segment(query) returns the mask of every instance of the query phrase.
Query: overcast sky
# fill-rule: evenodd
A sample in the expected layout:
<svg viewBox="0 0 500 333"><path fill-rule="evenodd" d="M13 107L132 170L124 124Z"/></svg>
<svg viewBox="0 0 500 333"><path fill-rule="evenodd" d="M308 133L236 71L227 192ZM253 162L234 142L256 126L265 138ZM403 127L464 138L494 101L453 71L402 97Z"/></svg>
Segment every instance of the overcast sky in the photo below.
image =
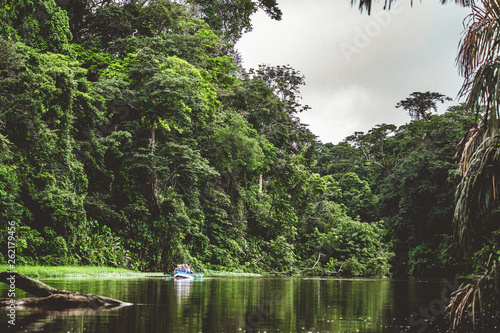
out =
<svg viewBox="0 0 500 333"><path fill-rule="evenodd" d="M370 16L350 5L350 0L280 0L279 6L283 12L283 20L275 21L260 12L253 16L254 30L243 37L236 47L242 53L244 68L257 68L259 64L290 65L305 76L306 85L301 88L302 102L313 108L300 115L301 119L322 142L338 143L356 131L366 132L378 124L384 123L400 125L410 122L410 118L404 110L395 108L396 103L406 98L413 92L439 92L455 100L440 107L441 113L450 105L458 104L461 100L456 99L463 80L458 74L455 62L458 46L463 30L463 20L470 11L454 4L440 5L438 0L414 1L413 9L409 4L411 0L398 0L390 11L384 11L381 4L375 5Z"/></svg>

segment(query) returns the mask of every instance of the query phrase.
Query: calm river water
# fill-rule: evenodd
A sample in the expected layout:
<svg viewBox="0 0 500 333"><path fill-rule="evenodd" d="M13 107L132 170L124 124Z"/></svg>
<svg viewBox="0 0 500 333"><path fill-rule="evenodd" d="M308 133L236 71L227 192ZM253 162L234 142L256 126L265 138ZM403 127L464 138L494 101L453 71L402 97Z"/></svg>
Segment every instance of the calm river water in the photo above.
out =
<svg viewBox="0 0 500 333"><path fill-rule="evenodd" d="M225 332L435 332L446 332L447 325L440 328L428 321L444 310L443 302L455 286L453 281L441 280L341 279L303 278L206 278L202 280L186 281L152 277L148 278L85 278L43 279L42 281L56 288L85 293L92 293L133 303L133 305L110 311L97 312L86 310L78 310L59 312L16 312L16 330L4 330L8 326L6 312L0 312L0 331L45 332L194 332L220 333ZM0 297L7 297L7 286L2 284L0 288Z"/></svg>

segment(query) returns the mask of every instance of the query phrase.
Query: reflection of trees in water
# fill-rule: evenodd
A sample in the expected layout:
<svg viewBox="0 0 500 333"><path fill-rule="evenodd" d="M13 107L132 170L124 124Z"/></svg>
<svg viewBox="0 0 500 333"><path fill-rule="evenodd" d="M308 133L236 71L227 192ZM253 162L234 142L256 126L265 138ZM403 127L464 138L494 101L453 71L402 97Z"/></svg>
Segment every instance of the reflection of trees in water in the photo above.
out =
<svg viewBox="0 0 500 333"><path fill-rule="evenodd" d="M113 311L120 307L116 307L112 309L107 309L77 308L61 310L49 310L42 308L33 308L16 310L16 325L11 327L8 331L31 332L57 332L84 332L84 323L86 331L92 331L92 327L98 322L94 319L104 312ZM0 311L1 315L5 311Z"/></svg>
<svg viewBox="0 0 500 333"><path fill-rule="evenodd" d="M106 310L108 311L133 304L106 297L93 294L85 294L73 292L55 288L40 281L12 271L0 272L0 281L17 290L21 290L33 297L17 298L13 304L11 298L0 298L0 306L1 312L9 312L9 318L12 319L8 323L9 328L18 330L18 328L28 332L45 330L46 326L55 323L59 318L59 322L66 326L73 320L64 320L64 323L61 319L71 316L90 317L92 320L99 312ZM54 328L49 329L47 326L47 330L54 330ZM68 331L65 326L63 331Z"/></svg>
<svg viewBox="0 0 500 333"><path fill-rule="evenodd" d="M44 312L34 312L17 311L16 330L22 326L23 330L53 332L200 332L237 332L245 330L249 332L298 332L302 331L327 332L398 332L410 325L407 318L421 307L429 307L433 299L440 298L444 287L439 281L416 281L384 279L279 278L212 278L201 281L178 281L167 279L91 281L102 285L84 286L82 281L70 281L66 288L103 293L133 302L134 306L127 307L114 312L103 312L84 309ZM0 317L0 327L5 327L6 321ZM413 326L409 328L418 330L421 326ZM419 315L416 320L425 318ZM438 327L448 328L446 324Z"/></svg>
<svg viewBox="0 0 500 333"><path fill-rule="evenodd" d="M309 330L329 332L354 331L361 329L377 332L385 322L388 316L387 312L394 312L393 287L390 281L378 280L371 281L363 280L339 280L316 278L309 278L305 279L291 279L287 281L270 281L260 288L248 306L252 311L246 313L246 332L273 331L279 327L280 331L292 332L304 330Z"/></svg>

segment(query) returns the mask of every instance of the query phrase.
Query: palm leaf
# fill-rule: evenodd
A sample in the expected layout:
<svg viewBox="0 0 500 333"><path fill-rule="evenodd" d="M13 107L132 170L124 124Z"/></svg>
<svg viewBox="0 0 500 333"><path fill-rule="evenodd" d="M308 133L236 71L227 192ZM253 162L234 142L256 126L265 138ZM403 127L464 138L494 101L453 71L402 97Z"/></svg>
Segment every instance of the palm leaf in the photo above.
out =
<svg viewBox="0 0 500 333"><path fill-rule="evenodd" d="M359 0L359 10L361 11L366 10L370 15L372 6L373 0ZM467 7L474 3L474 0L455 0L454 2L461 6ZM390 11L392 3L396 1L394 0L384 0L384 5L383 9L389 9ZM445 4L449 2L449 0L438 0L442 3L440 4ZM352 6L356 5L357 1L355 0L351 0L351 6ZM413 5L413 0L410 0L411 5ZM381 1L376 1L379 2Z"/></svg>
<svg viewBox="0 0 500 333"><path fill-rule="evenodd" d="M476 110L478 117L481 106L486 106L483 117L476 127L470 130L468 134L458 146L459 165L462 176L462 180L457 188L456 196L457 200L454 217L454 226L455 234L464 249L468 247L469 238L475 238L474 231L480 232L489 215L499 207L497 192L499 185L498 177L500 161L499 119L500 99L500 0L481 0L482 6L477 6L472 2L472 13L467 20L467 31L461 42L457 62L461 72L466 77L460 95L467 98L468 107Z"/></svg>
<svg viewBox="0 0 500 333"><path fill-rule="evenodd" d="M454 331L458 329L465 311L469 311L472 315L473 330L476 331L476 317L477 313L476 308L478 304L483 326L482 328L484 333L485 326L484 328L484 312L485 310L483 304L488 304L491 300L488 299L488 294L483 294L483 290L489 283L491 279L497 276L498 272L497 260L495 260L491 254L486 267L484 274L476 276L472 282L461 285L456 291L451 294L450 302L446 309L450 322L450 330Z"/></svg>
<svg viewBox="0 0 500 333"><path fill-rule="evenodd" d="M497 193L500 186L500 178L495 176L500 173L500 132L497 125L491 125L487 128L483 125L475 130L466 144L462 157L461 165L462 179L457 188L456 195L457 200L455 208L453 225L456 237L464 249L469 248L469 238L477 238L477 233L481 231L490 214L499 208L499 197Z"/></svg>
<svg viewBox="0 0 500 333"><path fill-rule="evenodd" d="M499 119L498 111L500 103L500 0L481 0L482 6L476 6L473 2L471 7L472 12L466 21L466 32L460 43L459 52L457 58L457 63L460 73L466 78L460 92L461 97L466 97L468 106L472 109L479 110L479 106L483 105L487 106L485 117L486 119L491 118Z"/></svg>
<svg viewBox="0 0 500 333"><path fill-rule="evenodd" d="M488 118L498 119L499 117L498 112L500 104L500 95L499 91L500 85L500 58L487 63L483 64L475 71L474 75L470 75L465 81L460 91L460 95L467 98L466 102L468 107L471 109L476 109L478 113L481 105L486 105L485 117Z"/></svg>
<svg viewBox="0 0 500 333"><path fill-rule="evenodd" d="M467 17L466 22L467 29L465 34L461 41L459 51L457 58L457 64L461 73L468 78L480 66L485 63L491 62L493 59L497 58L500 45L499 43L500 7L500 0L482 0L482 6L477 6L473 4L471 7L472 13Z"/></svg>
<svg viewBox="0 0 500 333"><path fill-rule="evenodd" d="M483 308L481 290L489 277L489 275L482 275L473 282L461 286L458 290L453 293L449 304L447 308L451 324L450 330L454 330L457 329L464 315L464 313L467 309L471 308L473 327L475 331L476 304L478 304L481 312Z"/></svg>

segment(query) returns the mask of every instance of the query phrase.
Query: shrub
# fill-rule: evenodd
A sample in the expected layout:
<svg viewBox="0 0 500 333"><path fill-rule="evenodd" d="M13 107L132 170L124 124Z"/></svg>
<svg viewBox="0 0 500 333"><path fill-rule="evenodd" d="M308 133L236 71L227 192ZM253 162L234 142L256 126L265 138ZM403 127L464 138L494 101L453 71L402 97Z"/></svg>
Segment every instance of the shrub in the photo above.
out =
<svg viewBox="0 0 500 333"><path fill-rule="evenodd" d="M123 267L128 268L131 260L129 252L122 246L121 239L112 232L109 227L105 226L100 227L97 221L91 220L84 222L79 225L77 233L78 237L72 246L78 259L81 264L88 265L119 267Z"/></svg>

